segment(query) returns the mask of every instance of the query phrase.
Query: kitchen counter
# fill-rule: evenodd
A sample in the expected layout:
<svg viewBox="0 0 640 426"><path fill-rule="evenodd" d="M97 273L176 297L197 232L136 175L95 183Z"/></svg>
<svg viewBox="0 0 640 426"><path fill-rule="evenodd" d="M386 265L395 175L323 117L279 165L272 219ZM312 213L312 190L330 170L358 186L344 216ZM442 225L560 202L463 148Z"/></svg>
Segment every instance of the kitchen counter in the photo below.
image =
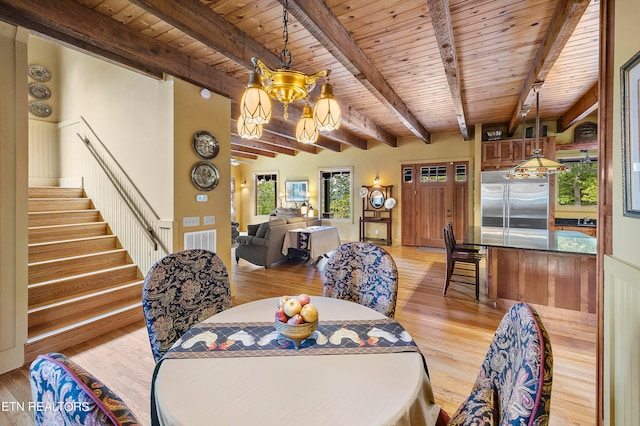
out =
<svg viewBox="0 0 640 426"><path fill-rule="evenodd" d="M538 250L555 252L592 255L596 255L596 239L580 232L574 231L553 230L521 229L516 228L506 229L495 227L470 227L464 239L464 244L532 250Z"/></svg>
<svg viewBox="0 0 640 426"><path fill-rule="evenodd" d="M469 229L464 238L464 243L485 246L487 267L487 293L491 302L506 308L518 302L532 303L543 315L553 315L562 320L572 320L595 324L596 300L596 239L580 232L530 229L507 229L488 227L474 227Z"/></svg>

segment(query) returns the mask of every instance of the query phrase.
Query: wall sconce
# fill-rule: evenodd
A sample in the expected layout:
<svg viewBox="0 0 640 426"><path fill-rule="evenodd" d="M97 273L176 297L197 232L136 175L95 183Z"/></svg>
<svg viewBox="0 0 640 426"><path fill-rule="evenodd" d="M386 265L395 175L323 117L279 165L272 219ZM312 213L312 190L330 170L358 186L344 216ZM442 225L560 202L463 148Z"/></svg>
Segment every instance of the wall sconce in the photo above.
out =
<svg viewBox="0 0 640 426"><path fill-rule="evenodd" d="M246 180L247 179L243 180L241 184L241 188L245 188L247 185Z"/></svg>
<svg viewBox="0 0 640 426"><path fill-rule="evenodd" d="M376 177L374 179L373 183L375 186L379 185L380 180L378 175L376 175Z"/></svg>

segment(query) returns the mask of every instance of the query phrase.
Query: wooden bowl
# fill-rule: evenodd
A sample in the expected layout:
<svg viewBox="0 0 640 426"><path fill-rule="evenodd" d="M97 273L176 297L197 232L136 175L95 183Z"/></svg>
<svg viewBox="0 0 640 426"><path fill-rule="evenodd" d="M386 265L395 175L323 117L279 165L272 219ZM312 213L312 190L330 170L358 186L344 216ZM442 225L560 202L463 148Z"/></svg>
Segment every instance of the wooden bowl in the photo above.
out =
<svg viewBox="0 0 640 426"><path fill-rule="evenodd" d="M281 322L276 319L275 322L275 329L284 337L290 340L294 343L295 349L299 349L300 343L311 335L318 328L318 320L310 323L296 324L289 324Z"/></svg>

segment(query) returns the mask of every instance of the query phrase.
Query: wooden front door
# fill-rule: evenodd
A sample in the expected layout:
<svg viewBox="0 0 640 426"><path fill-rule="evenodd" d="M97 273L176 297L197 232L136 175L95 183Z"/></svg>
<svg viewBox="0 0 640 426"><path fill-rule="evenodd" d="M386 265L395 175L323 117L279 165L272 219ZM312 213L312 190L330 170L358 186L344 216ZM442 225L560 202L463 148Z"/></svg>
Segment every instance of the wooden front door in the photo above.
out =
<svg viewBox="0 0 640 426"><path fill-rule="evenodd" d="M402 244L413 246L443 247L442 227L452 221L455 236L459 242L466 231L468 223L469 171L468 162L442 162L435 163L408 165L402 165Z"/></svg>

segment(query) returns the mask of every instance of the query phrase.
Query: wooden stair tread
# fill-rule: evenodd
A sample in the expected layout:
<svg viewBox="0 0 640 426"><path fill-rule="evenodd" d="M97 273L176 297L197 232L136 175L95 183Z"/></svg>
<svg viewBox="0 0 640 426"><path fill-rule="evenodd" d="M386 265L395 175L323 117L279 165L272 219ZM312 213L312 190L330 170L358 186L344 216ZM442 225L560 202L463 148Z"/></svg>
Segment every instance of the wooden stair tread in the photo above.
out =
<svg viewBox="0 0 640 426"><path fill-rule="evenodd" d="M144 279L136 279L130 281L117 284L117 285L108 287L104 289L67 298L48 303L43 303L35 305L30 305L28 309L28 313L38 312L37 311L54 307L61 307L81 300L85 300L100 295L111 293L118 290L144 284Z"/></svg>
<svg viewBox="0 0 640 426"><path fill-rule="evenodd" d="M32 248L37 248L42 246L57 245L57 244L73 242L90 241L104 239L114 239L117 237L112 234L108 234L104 235L99 235L86 237L72 238L64 240L51 241L31 243L28 245L30 250Z"/></svg>
<svg viewBox="0 0 640 426"><path fill-rule="evenodd" d="M142 326L144 325L144 316L140 304L131 304L105 314L96 316L48 333L28 338L25 348L25 363L29 363L35 359L38 354L55 351L59 352L72 346L79 344L117 329L131 324L138 323Z"/></svg>
<svg viewBox="0 0 640 426"><path fill-rule="evenodd" d="M75 323L44 333L38 335L33 337L28 338L27 345L59 333L63 333L71 330L76 326L86 325L101 320L108 318L110 315L119 313L134 309L142 311L141 304L131 304L126 306L113 310L109 312L97 315L87 319L79 321Z"/></svg>
<svg viewBox="0 0 640 426"><path fill-rule="evenodd" d="M106 225L107 223L103 221L96 222L90 222L78 223L66 224L48 225L29 227L29 231L33 230L44 229L65 229L82 226Z"/></svg>

